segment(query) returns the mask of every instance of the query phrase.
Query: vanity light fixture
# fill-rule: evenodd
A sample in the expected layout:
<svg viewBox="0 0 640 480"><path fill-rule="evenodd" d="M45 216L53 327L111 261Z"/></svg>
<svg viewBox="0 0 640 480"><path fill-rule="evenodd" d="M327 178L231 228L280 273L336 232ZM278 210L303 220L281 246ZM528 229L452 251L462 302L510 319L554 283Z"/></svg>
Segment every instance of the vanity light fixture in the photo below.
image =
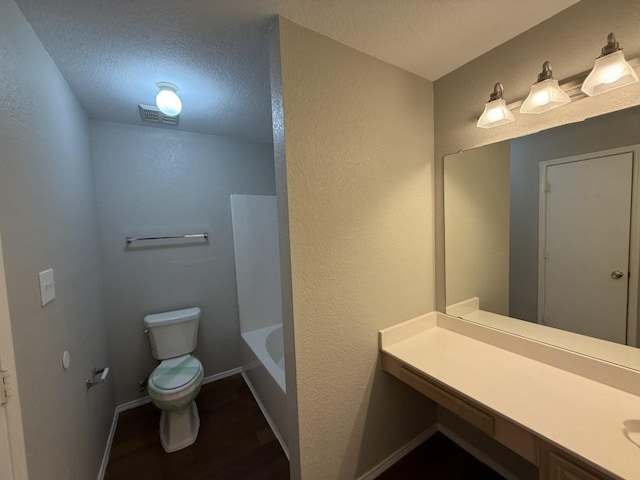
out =
<svg viewBox="0 0 640 480"><path fill-rule="evenodd" d="M545 61L543 65L543 70L538 74L537 81L531 88L530 92L520 109L520 113L531 114L539 114L569 103L571 102L569 95L560 87L557 80L553 78L551 62Z"/></svg>
<svg viewBox="0 0 640 480"><path fill-rule="evenodd" d="M607 43L602 49L600 57L596 58L594 66L582 85L581 89L586 95L591 96L597 95L638 81L638 76L633 68L626 60L618 42L616 40L614 33L609 33L607 39Z"/></svg>
<svg viewBox="0 0 640 480"><path fill-rule="evenodd" d="M490 128L512 122L515 120L514 116L507 106L503 98L503 85L500 83L495 83L494 90L485 106L485 108L476 125L481 128Z"/></svg>
<svg viewBox="0 0 640 480"><path fill-rule="evenodd" d="M174 117L179 115L182 109L182 103L180 97L177 95L178 87L170 83L161 82L157 84L159 91L156 97L156 104L159 110L164 114L171 117Z"/></svg>

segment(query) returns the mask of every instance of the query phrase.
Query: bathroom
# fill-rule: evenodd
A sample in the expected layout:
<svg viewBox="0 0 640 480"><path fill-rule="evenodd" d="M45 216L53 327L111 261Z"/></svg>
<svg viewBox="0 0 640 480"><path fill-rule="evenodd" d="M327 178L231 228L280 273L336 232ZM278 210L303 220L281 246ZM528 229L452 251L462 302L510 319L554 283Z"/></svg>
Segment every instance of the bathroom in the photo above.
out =
<svg viewBox="0 0 640 480"><path fill-rule="evenodd" d="M193 160L192 168L202 167L203 151L228 148L235 140L165 128L125 127L120 122L91 120L12 1L2 1L14 20L2 26L12 45L21 42L23 52L2 45L2 96L18 99L1 105L0 222L19 389L30 478L78 479L97 478L116 406L144 396L138 385L154 366L141 320L145 314L198 305L204 313L196 353L211 376L240 366L229 358L240 354L239 325L235 323L236 341L219 337L217 318L234 315L236 286L222 276L235 269L233 256L219 257L220 247L232 248L232 231L221 232L214 214L230 223L230 194L277 195L281 261L289 443L292 478L361 478L431 427L438 415L436 406L387 375L378 364L377 330L446 306L438 183L443 155L639 104L636 85L612 95L583 100L556 112L482 132L467 120L478 117L495 81L503 82L508 100L524 97L547 55L560 79L590 68L610 30L614 30L630 58L640 52L634 3L616 0L614 9L584 0L519 36L514 30L503 44L433 83L319 35L311 22L306 29L285 21L280 26L280 45L270 45L282 54L281 89L273 94L275 109L284 96L285 117L274 119L274 148L264 139L239 145L237 151L251 151L252 162L238 152L248 170L265 169L246 183L221 182L229 189L217 198L193 176L187 184L199 198L168 196L156 191L160 168L145 168L152 161L162 162L168 173L177 158ZM178 248L125 247L125 236L197 233L206 228L210 242L194 241ZM37 272L54 268L57 299L42 308ZM105 384L86 391L85 382L93 366L113 369ZM138 103L154 101L155 85L150 84L149 97L128 99L135 113ZM110 191L109 175L118 173L123 183L121 191ZM65 372L60 365L63 351L71 352L71 367ZM146 231L168 222L175 231ZM201 147L176 140L188 137L201 140ZM153 295L154 288L164 288L168 295ZM125 81L109 87L127 91ZM203 278L217 267L221 276ZM200 280L186 284L181 274ZM162 273L171 270L170 280L162 280ZM265 122L271 126L269 101ZM60 17L71 14L60 6Z"/></svg>

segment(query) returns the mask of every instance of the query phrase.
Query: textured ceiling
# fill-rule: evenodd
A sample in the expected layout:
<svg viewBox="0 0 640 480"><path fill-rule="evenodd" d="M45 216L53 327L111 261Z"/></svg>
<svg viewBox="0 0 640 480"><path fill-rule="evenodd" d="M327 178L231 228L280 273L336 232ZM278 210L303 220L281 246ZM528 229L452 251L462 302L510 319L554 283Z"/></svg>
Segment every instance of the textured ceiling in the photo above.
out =
<svg viewBox="0 0 640 480"><path fill-rule="evenodd" d="M138 103L154 104L156 82L165 81L179 85L184 108L178 129L237 137L271 143L270 93L267 38L265 34L274 14L281 14L293 21L373 56L431 80L438 78L577 2L571 0L184 0L16 0L91 118L141 124L137 108Z"/></svg>

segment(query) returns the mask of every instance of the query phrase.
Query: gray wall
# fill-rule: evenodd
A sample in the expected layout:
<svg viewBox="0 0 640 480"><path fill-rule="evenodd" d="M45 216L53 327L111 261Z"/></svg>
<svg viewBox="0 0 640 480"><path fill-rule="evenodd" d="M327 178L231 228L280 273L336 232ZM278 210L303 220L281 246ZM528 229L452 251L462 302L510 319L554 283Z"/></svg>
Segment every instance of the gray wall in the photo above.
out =
<svg viewBox="0 0 640 480"><path fill-rule="evenodd" d="M89 391L84 387L92 367L108 365L107 331L104 317L99 242L89 139L89 123L86 115L46 51L12 0L0 0L0 194L0 230L3 239L9 302L22 407L30 480L88 480L97 476L113 413L111 381ZM37 272L51 267L55 270L57 299L41 308ZM61 361L64 349L71 353L71 368L67 371L62 370Z"/></svg>
<svg viewBox="0 0 640 480"><path fill-rule="evenodd" d="M561 79L589 70L605 42L607 33L613 30L629 58L640 55L640 3L628 0L582 0L575 5L434 82L435 110L435 174L436 284L436 306L442 311L445 307L445 279L443 197L443 157L447 154L533 133L549 128L640 104L640 83L594 97L586 98L541 115L526 115L515 112L516 123L490 129L476 128L476 123L495 81L501 81L505 87L505 100L509 102L525 98L543 62L548 59L553 62L555 76ZM474 445L482 450L483 444Z"/></svg>
<svg viewBox="0 0 640 480"><path fill-rule="evenodd" d="M291 480L299 480L301 473L300 440L298 406L297 372L293 315L293 301L289 225L289 208L284 121L282 67L280 36L280 16L269 33L269 48L273 138L276 187L276 199L278 226L280 269L283 327L283 343L285 366L286 396L286 413L288 428L286 435L289 453L290 473Z"/></svg>
<svg viewBox="0 0 640 480"><path fill-rule="evenodd" d="M138 391L138 380L145 379L157 363L151 356L148 340L143 333L142 319L146 314L195 306L202 308L198 347L195 354L202 362L207 376L222 372L241 366L239 329L229 194L275 194L273 145L242 142L222 137L106 122L91 122L91 134L98 203L112 359L117 404L128 402L145 394ZM209 242L189 241L185 244L171 243L167 246L125 248L125 235L177 234L204 230L210 232Z"/></svg>
<svg viewBox="0 0 640 480"><path fill-rule="evenodd" d="M607 33L614 30L628 58L640 55L640 3L627 0L583 0L575 5L468 63L434 82L435 101L436 207L436 263L437 305L440 310L445 308L444 252L442 172L442 158L447 154L529 134L561 125L640 104L640 83L594 97L585 98L541 115L527 115L514 112L516 122L491 129L476 128L476 122L496 80L505 85L505 98L508 103L525 98L544 61L552 60L555 76L560 80L591 69L595 58L606 41Z"/></svg>
<svg viewBox="0 0 640 480"><path fill-rule="evenodd" d="M596 152L612 148L640 143L640 108L636 107L590 119L580 123L567 125L517 139L511 141L511 211L509 283L509 312L512 317L537 322L538 261L539 162L554 159L587 153Z"/></svg>

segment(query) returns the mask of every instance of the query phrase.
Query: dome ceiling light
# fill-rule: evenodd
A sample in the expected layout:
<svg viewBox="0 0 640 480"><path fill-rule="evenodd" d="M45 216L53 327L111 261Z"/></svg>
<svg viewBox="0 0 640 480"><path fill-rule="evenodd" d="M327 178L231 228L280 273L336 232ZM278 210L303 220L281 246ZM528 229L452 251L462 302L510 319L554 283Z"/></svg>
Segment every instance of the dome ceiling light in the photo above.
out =
<svg viewBox="0 0 640 480"><path fill-rule="evenodd" d="M178 87L170 83L161 82L157 84L159 91L156 97L156 104L159 110L166 115L172 117L178 116L182 110L182 102L177 93Z"/></svg>

